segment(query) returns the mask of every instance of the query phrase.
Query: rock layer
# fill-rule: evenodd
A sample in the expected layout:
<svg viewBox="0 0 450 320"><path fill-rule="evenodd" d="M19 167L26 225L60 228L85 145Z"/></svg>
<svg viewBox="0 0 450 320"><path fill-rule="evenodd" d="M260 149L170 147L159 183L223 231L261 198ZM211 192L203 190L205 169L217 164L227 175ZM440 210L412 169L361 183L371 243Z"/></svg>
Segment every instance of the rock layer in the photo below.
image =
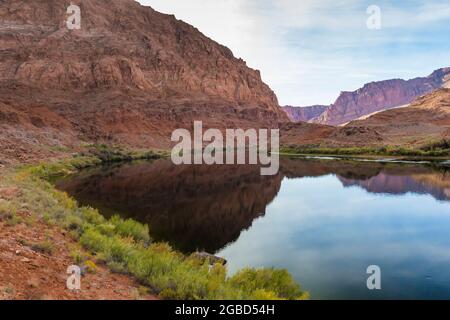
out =
<svg viewBox="0 0 450 320"><path fill-rule="evenodd" d="M294 122L307 122L321 115L330 106L318 105L314 105L316 106L305 107L301 107L285 106L284 105L283 110L287 115L290 120Z"/></svg>
<svg viewBox="0 0 450 320"><path fill-rule="evenodd" d="M407 107L403 108L388 110L378 113L364 120L354 121L343 128L352 129L363 127L380 133L385 145L421 145L441 140L450 138L450 89L443 88L417 99Z"/></svg>
<svg viewBox="0 0 450 320"><path fill-rule="evenodd" d="M208 38L193 27L171 16L159 13L132 0L44 0L26 1L4 0L0 9L0 92L2 133L0 141L17 141L33 150L33 144L62 145L75 144L81 141L102 141L129 144L135 146L167 146L170 142L170 132L177 127L191 128L193 120L203 120L209 127L278 127L278 122L288 120L278 105L276 96L268 86L262 82L259 71L250 69L242 59L235 58L230 50ZM66 26L67 8L72 3L81 6L81 30L68 30Z"/></svg>
<svg viewBox="0 0 450 320"><path fill-rule="evenodd" d="M308 123L289 123L281 126L281 144L296 146L302 145L332 147L343 147L386 146L390 145L403 146L422 146L445 139L450 139L450 89L443 88L420 97L414 101L407 107L388 110L377 113L365 119L353 121L344 126L337 127Z"/></svg>
<svg viewBox="0 0 450 320"><path fill-rule="evenodd" d="M372 82L357 90L352 92L342 92L334 104L330 106L318 106L308 107L284 108L291 120L298 121L308 121L314 123L330 125L342 125L349 122L374 113L408 104L421 96L443 87L448 87L450 84L450 68L443 68L435 71L428 77L422 77L409 80L396 79L377 82ZM323 108L321 113L309 119L309 115Z"/></svg>

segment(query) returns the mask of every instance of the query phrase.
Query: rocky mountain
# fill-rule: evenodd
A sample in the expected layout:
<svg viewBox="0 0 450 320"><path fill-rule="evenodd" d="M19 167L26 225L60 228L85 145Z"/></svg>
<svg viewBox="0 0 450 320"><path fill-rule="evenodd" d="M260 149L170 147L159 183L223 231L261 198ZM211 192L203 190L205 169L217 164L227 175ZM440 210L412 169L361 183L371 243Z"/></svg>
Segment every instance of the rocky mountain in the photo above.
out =
<svg viewBox="0 0 450 320"><path fill-rule="evenodd" d="M284 124L281 127L281 144L296 146L303 145L309 145L333 147L353 147L398 145L407 146L420 146L446 139L450 139L450 89L442 88L418 98L406 107L382 111L364 119L352 121L346 125L337 127L304 122Z"/></svg>
<svg viewBox="0 0 450 320"><path fill-rule="evenodd" d="M315 106L305 107L301 107L285 106L282 108L287 115L290 120L294 122L307 122L319 116L324 113L324 111L330 106L316 105Z"/></svg>
<svg viewBox="0 0 450 320"><path fill-rule="evenodd" d="M431 141L450 138L450 89L443 88L418 98L407 107L383 111L363 120L353 121L344 127L349 130L357 128L365 128L379 133L386 145L416 145L425 144Z"/></svg>
<svg viewBox="0 0 450 320"><path fill-rule="evenodd" d="M34 153L70 145L78 145L80 141L130 144L136 147L168 147L172 130L179 127L191 128L193 120L203 120L209 127L277 127L280 121L288 121L278 104L275 94L261 79L259 71L250 69L242 59L235 58L230 50L205 36L195 28L169 15L159 13L132 0L35 0L31 1L1 0L0 12L0 143L5 155L27 159ZM67 9L73 3L81 8L81 30L69 30L66 25ZM42 148L43 144L51 148Z"/></svg>
<svg viewBox="0 0 450 320"><path fill-rule="evenodd" d="M330 106L318 106L306 107L284 108L292 121L308 121L314 123L333 125L342 125L365 116L381 111L406 105L419 97L442 87L450 87L450 68L443 68L433 72L430 76L417 78L409 80L396 79L369 83L363 87L353 92L342 92L336 101ZM323 112L316 116L308 119L309 115L319 111L323 108Z"/></svg>

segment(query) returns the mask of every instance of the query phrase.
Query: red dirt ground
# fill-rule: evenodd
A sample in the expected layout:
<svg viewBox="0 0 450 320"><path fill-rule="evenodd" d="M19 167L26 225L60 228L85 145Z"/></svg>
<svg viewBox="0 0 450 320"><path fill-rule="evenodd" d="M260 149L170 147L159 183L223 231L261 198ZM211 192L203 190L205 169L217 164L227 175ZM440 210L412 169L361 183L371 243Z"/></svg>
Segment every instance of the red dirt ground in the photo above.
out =
<svg viewBox="0 0 450 320"><path fill-rule="evenodd" d="M72 291L66 288L67 273L68 266L75 264L70 253L72 248L78 248L76 243L63 231L55 227L50 227L41 221L35 221L28 225L24 222L14 225L8 224L5 219L0 218L0 300L5 299L9 300L13 299L22 300L36 299L67 300L130 300L139 299L154 300L156 297L144 292L138 283L129 276L111 273L105 266L98 264L95 273L88 273L81 278L81 291ZM54 245L52 255L34 251L30 246L35 243L39 243L47 239ZM29 219L31 214L27 212L21 212L17 214L23 222ZM4 191L3 196L14 195L15 190ZM1 194L0 201L4 201Z"/></svg>

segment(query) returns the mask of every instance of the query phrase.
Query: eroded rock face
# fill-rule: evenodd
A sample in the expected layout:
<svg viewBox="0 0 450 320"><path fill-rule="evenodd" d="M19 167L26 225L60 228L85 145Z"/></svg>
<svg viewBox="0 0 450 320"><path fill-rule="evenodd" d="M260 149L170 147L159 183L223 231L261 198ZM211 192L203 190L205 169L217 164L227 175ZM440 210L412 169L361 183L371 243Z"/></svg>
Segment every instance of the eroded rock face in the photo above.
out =
<svg viewBox="0 0 450 320"><path fill-rule="evenodd" d="M365 85L364 87L353 92L342 92L334 104L329 107L320 115L310 121L316 123L332 125L341 125L376 112L393 108L408 104L417 98L449 84L450 76L450 68L445 68L434 71L429 77L417 78L407 81L399 79L389 80L378 82L373 82Z"/></svg>
<svg viewBox="0 0 450 320"><path fill-rule="evenodd" d="M389 145L425 145L431 142L436 142L440 140L450 138L450 89L443 88L421 97L412 102L408 107L383 111L363 120L353 121L341 129L354 130L358 128L363 127L380 134L383 138L384 144Z"/></svg>
<svg viewBox="0 0 450 320"><path fill-rule="evenodd" d="M316 106L305 107L301 107L285 106L284 105L283 110L287 115L290 120L294 122L307 122L321 115L330 106L318 105L314 105Z"/></svg>
<svg viewBox="0 0 450 320"><path fill-rule="evenodd" d="M33 107L45 108L54 118L59 117L71 125L63 131L73 143L80 139L91 141L111 141L139 146L168 146L171 132L176 127L192 127L192 120L202 120L210 126L255 127L278 127L278 122L288 120L278 105L276 96L268 86L262 82L259 71L248 68L243 60L235 58L230 50L208 38L193 27L171 16L159 13L132 0L39 0L19 2L14 0L4 0L0 8L0 102L8 106L8 114L1 123L4 133L16 124L6 119L21 118L21 123L26 122L22 131L43 143L49 142L39 136L31 120L21 114ZM66 26L67 8L72 3L81 7L81 30L68 30ZM40 131L58 130L47 120L48 116L37 112L34 116L41 119Z"/></svg>

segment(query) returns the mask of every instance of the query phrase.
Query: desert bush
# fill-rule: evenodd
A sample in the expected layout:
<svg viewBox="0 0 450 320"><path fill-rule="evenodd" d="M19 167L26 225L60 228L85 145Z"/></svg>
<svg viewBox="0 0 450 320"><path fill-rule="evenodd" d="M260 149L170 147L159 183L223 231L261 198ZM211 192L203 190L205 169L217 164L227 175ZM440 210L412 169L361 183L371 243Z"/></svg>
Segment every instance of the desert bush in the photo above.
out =
<svg viewBox="0 0 450 320"><path fill-rule="evenodd" d="M257 270L247 269L227 280L226 276L227 270L225 266L218 264L211 267L207 264L200 264L191 257L187 257L175 251L166 244L153 244L146 248L130 239L125 239L117 235L107 236L94 227L87 230L80 239L81 244L90 250L97 252L108 265L119 272L127 272L133 275L140 281L148 286L163 298L170 299L272 299L298 299L306 297L299 287L285 270L264 269Z"/></svg>
<svg viewBox="0 0 450 320"><path fill-rule="evenodd" d="M431 157L450 156L450 149L443 149L436 146L444 147L447 146L443 143L432 146L434 147L413 148L394 146L368 147L331 148L310 146L295 146L283 147L280 149L282 153L293 154L306 154L329 155L369 155L392 156L422 157Z"/></svg>
<svg viewBox="0 0 450 320"><path fill-rule="evenodd" d="M0 220L5 221L5 223L9 226L14 226L21 223L22 219L17 215L17 205L9 201L5 201L0 199Z"/></svg>
<svg viewBox="0 0 450 320"><path fill-rule="evenodd" d="M88 255L87 255L82 251L78 249L73 249L70 253L71 256L75 264L80 265L85 262L88 258Z"/></svg>
<svg viewBox="0 0 450 320"><path fill-rule="evenodd" d="M450 150L450 139L441 139L443 140L429 142L420 148L425 151L445 150Z"/></svg>
<svg viewBox="0 0 450 320"><path fill-rule="evenodd" d="M232 286L239 288L251 296L254 292L260 296L266 294L284 299L301 299L304 295L299 286L293 279L287 270L263 269L255 269L245 268L229 279Z"/></svg>
<svg viewBox="0 0 450 320"><path fill-rule="evenodd" d="M114 216L108 221L115 226L115 232L120 235L126 237L131 236L137 241L142 241L145 243L149 243L151 239L150 240L150 235L148 225L144 225L135 221L131 219L123 220L118 216Z"/></svg>
<svg viewBox="0 0 450 320"><path fill-rule="evenodd" d="M91 273L96 273L98 268L96 264L92 260L89 260L85 261L83 266L85 267L86 272Z"/></svg>
<svg viewBox="0 0 450 320"><path fill-rule="evenodd" d="M52 255L54 250L54 246L52 242L48 239L41 242L31 244L31 249L34 251L49 255Z"/></svg>

